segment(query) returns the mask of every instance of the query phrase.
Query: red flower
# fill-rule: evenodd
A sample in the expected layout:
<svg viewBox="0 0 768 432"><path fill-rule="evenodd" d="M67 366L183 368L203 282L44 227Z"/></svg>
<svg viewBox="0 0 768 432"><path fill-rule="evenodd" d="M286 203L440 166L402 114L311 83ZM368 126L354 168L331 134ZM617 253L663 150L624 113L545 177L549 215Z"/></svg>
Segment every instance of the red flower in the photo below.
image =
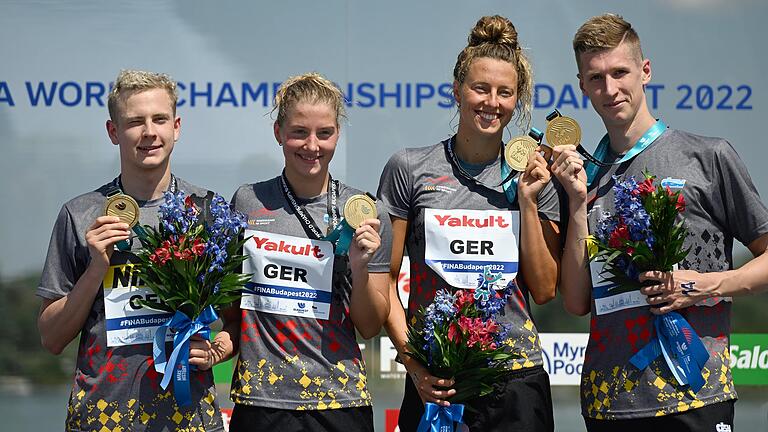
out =
<svg viewBox="0 0 768 432"><path fill-rule="evenodd" d="M450 324L448 331L448 338L451 342L458 343L462 340L461 339L462 334L460 329L456 324L455 322Z"/></svg>
<svg viewBox="0 0 768 432"><path fill-rule="evenodd" d="M632 194L636 196L639 195L644 197L654 192L655 188L653 184L653 178L651 177L646 179L641 183L640 183L636 189L632 191Z"/></svg>
<svg viewBox="0 0 768 432"><path fill-rule="evenodd" d="M474 297L472 292L468 290L460 290L456 293L454 305L459 311L466 305L471 305L474 301Z"/></svg>
<svg viewBox="0 0 768 432"><path fill-rule="evenodd" d="M624 223L620 223L614 230L611 234L608 242L608 246L614 248L620 248L623 244L622 240L629 241L629 232L627 227Z"/></svg>
<svg viewBox="0 0 768 432"><path fill-rule="evenodd" d="M187 249L183 251L181 255L181 259L187 261L191 261L193 260L195 256L192 250L191 249Z"/></svg>
<svg viewBox="0 0 768 432"><path fill-rule="evenodd" d="M480 349L484 350L491 349L495 349L496 345L493 340L493 335L498 332L498 324L491 320L485 322L480 318L469 318L465 316L459 317L459 326L465 334L469 335L467 342L467 347L472 347L475 345L479 345Z"/></svg>
<svg viewBox="0 0 768 432"><path fill-rule="evenodd" d="M172 257L168 248L161 247L156 249L154 253L150 256L150 260L156 263L164 264Z"/></svg>
<svg viewBox="0 0 768 432"><path fill-rule="evenodd" d="M204 243L198 238L196 238L191 248L192 252L197 256L201 256L205 251L206 247Z"/></svg>
<svg viewBox="0 0 768 432"><path fill-rule="evenodd" d="M677 199L675 203L675 207L677 211L681 213L685 211L686 206L686 202L681 192L677 195Z"/></svg>
<svg viewBox="0 0 768 432"><path fill-rule="evenodd" d="M191 209L192 211L195 215L199 214L199 211L192 199L191 195L185 198L184 203L184 204L187 209Z"/></svg>

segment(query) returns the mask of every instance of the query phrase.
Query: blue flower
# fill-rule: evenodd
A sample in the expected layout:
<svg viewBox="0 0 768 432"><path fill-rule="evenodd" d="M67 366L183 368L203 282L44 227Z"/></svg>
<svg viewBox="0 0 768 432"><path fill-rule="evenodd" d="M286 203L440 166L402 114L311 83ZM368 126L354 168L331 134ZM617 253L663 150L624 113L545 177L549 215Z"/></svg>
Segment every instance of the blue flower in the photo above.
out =
<svg viewBox="0 0 768 432"><path fill-rule="evenodd" d="M512 325L509 323L497 323L499 327L498 332L494 336L494 340L498 346L502 345L506 342L509 337L509 334L512 330Z"/></svg>
<svg viewBox="0 0 768 432"><path fill-rule="evenodd" d="M600 216L597 225L596 234L598 238L602 243L607 244L610 238L610 234L615 230L617 224L617 220L611 214L607 212L603 212Z"/></svg>
<svg viewBox="0 0 768 432"><path fill-rule="evenodd" d="M182 190L175 193L167 191L164 194L164 203L159 206L161 223L164 229L174 235L183 235L188 232L190 228L196 224L198 220L198 212L192 207L187 208L185 204L185 194Z"/></svg>
<svg viewBox="0 0 768 432"><path fill-rule="evenodd" d="M618 220L622 221L627 225L629 232L630 240L635 241L645 241L649 248L654 247L655 239L650 227L650 217L645 209L639 196L633 193L637 189L638 185L634 178L630 177L624 181L621 181L614 175L614 204ZM607 232L610 236L612 230Z"/></svg>
<svg viewBox="0 0 768 432"><path fill-rule="evenodd" d="M206 247L206 253L213 259L208 269L208 273L216 271L223 271L222 265L228 257L227 248L230 242L238 236L241 231L247 227L246 219L244 215L233 210L224 198L217 194L213 198L210 205L210 211L213 222L207 227L210 234Z"/></svg>
<svg viewBox="0 0 768 432"><path fill-rule="evenodd" d="M453 304L454 300L454 296L446 290L440 290L436 292L433 302L425 309L423 319L423 328L422 332L425 344L423 348L429 352L435 348L434 343L434 335L435 327L442 325L450 320L458 311Z"/></svg>
<svg viewBox="0 0 768 432"><path fill-rule="evenodd" d="M436 292L435 298L432 304L434 305L435 309L439 312L444 316L452 316L457 312L455 307L453 303L455 300L454 296L445 290L441 290Z"/></svg>

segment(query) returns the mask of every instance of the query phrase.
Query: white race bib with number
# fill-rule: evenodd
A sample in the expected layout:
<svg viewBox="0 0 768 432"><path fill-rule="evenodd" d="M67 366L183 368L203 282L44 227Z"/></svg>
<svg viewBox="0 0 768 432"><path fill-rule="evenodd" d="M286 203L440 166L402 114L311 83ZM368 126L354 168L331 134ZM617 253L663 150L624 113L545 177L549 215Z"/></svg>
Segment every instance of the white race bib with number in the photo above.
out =
<svg viewBox="0 0 768 432"><path fill-rule="evenodd" d="M516 234L519 230L519 213L505 210L455 210L425 209L424 219L426 244L425 249L425 261L444 281L456 288L471 289L477 288L479 276L483 275L484 267L489 266L492 273L502 273L502 279L496 283L496 288L502 289L515 278L518 270L518 250Z"/></svg>
<svg viewBox="0 0 768 432"><path fill-rule="evenodd" d="M247 286L241 300L241 308L276 314L322 319L328 319L330 311L334 257L333 244L327 241L315 240L246 229L245 237L252 236L243 247L248 258L244 263L244 272L253 274L252 280Z"/></svg>
<svg viewBox="0 0 768 432"><path fill-rule="evenodd" d="M138 344L152 343L157 328L171 318L172 314L143 307L138 303L141 299L159 301L154 293L141 282L137 273L133 272L134 264L110 266L104 278L103 285L106 323L107 347L113 347ZM172 341L172 334L167 334L166 341Z"/></svg>

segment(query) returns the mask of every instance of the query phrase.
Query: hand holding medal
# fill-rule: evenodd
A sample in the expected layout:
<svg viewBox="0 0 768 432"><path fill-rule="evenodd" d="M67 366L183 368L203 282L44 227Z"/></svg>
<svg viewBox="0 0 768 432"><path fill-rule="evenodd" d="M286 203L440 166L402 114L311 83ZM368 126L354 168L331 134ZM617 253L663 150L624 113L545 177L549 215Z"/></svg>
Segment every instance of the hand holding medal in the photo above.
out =
<svg viewBox="0 0 768 432"><path fill-rule="evenodd" d="M343 255L348 253L355 235L362 235L363 237L356 239L358 246L366 248L368 255L372 254L378 247L380 243L377 230L379 226L368 228L372 226L364 223L367 220L377 218L378 214L376 209L375 200L371 195L366 193L353 195L347 201L343 210L343 217L339 223L324 239L335 243L335 251L336 255ZM363 235L367 231L369 235Z"/></svg>
<svg viewBox="0 0 768 432"><path fill-rule="evenodd" d="M507 163L512 169L522 172L519 178L517 187L521 197L528 201L536 201L538 194L550 179L550 174L547 168L547 158L541 153L542 147L540 144L542 136L541 132L537 128L532 128L528 135L513 138L505 147L504 157Z"/></svg>
<svg viewBox="0 0 768 432"><path fill-rule="evenodd" d="M593 157L580 145L581 137L581 128L576 120L562 115L555 110L547 116L548 123L545 135L548 144L552 146L552 162L550 169L571 199L575 201L586 199L587 181L582 156L602 167L602 164Z"/></svg>
<svg viewBox="0 0 768 432"><path fill-rule="evenodd" d="M126 224L132 229L136 229L139 219L139 204L130 196L120 192L115 194L109 195L104 208L104 215L116 217L122 222ZM130 249L130 244L128 240L121 240L115 245L118 250L125 251Z"/></svg>
<svg viewBox="0 0 768 432"><path fill-rule="evenodd" d="M105 216L116 216L124 223L128 224L131 229L138 223L139 217L139 204L131 197L122 193L119 193L114 195L109 196L105 204L104 213Z"/></svg>
<svg viewBox="0 0 768 432"><path fill-rule="evenodd" d="M349 250L349 259L353 269L367 266L375 251L378 250L381 244L381 239L379 235L380 219L366 219L364 224L355 230L352 241L352 244Z"/></svg>
<svg viewBox="0 0 768 432"><path fill-rule="evenodd" d="M377 218L377 211L375 202L368 194L358 194L350 197L345 204L343 212L344 218L351 228L357 230L366 219L373 219Z"/></svg>
<svg viewBox="0 0 768 432"><path fill-rule="evenodd" d="M372 255L380 246L381 240L378 234L378 230L380 222L377 218L378 215L374 199L367 194L357 194L349 198L344 207L344 219L354 231L353 241L356 246L350 249L350 261L356 262L358 253L363 252L360 256L366 265ZM367 220L373 220L373 222L368 224L363 224Z"/></svg>

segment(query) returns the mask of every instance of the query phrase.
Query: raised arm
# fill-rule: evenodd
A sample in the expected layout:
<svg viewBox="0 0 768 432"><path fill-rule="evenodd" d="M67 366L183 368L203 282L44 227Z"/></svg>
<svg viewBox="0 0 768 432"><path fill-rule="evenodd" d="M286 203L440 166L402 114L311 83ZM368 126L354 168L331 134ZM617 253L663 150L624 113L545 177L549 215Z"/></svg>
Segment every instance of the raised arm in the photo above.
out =
<svg viewBox="0 0 768 432"><path fill-rule="evenodd" d="M538 210L538 195L550 180L550 174L546 167L546 160L537 152L531 155L526 169L520 179L518 187L518 200L520 207L521 220L520 245L520 270L534 301L538 304L545 304L554 298L559 274L559 252L560 246L559 231L556 225L550 221L540 220Z"/></svg>
<svg viewBox="0 0 768 432"><path fill-rule="evenodd" d="M109 265L112 252L116 243L129 238L130 232L128 225L121 222L119 218L112 216L102 216L97 218L86 233L86 241L90 252L91 260L85 271L78 279L71 291L66 295L57 299L43 299L38 318L38 325L42 345L50 352L57 355L76 337L83 327L101 286Z"/></svg>
<svg viewBox="0 0 768 432"><path fill-rule="evenodd" d="M550 168L568 195L569 207L569 213L566 237L561 260L561 269L559 289L563 299L565 309L572 314L581 316L590 312L591 306L591 290L592 284L588 264L588 252L586 240L589 235L587 217L587 195L586 174L583 168L583 161L576 151L576 147L571 145L556 146L553 152L553 162Z"/></svg>
<svg viewBox="0 0 768 432"><path fill-rule="evenodd" d="M380 221L376 219L366 219L356 231L349 251L350 265L352 269L352 290L350 304L350 316L358 331L366 339L378 335L390 311L390 304L388 290L388 273L369 273L368 264L375 251L381 247L381 239L379 233Z"/></svg>

